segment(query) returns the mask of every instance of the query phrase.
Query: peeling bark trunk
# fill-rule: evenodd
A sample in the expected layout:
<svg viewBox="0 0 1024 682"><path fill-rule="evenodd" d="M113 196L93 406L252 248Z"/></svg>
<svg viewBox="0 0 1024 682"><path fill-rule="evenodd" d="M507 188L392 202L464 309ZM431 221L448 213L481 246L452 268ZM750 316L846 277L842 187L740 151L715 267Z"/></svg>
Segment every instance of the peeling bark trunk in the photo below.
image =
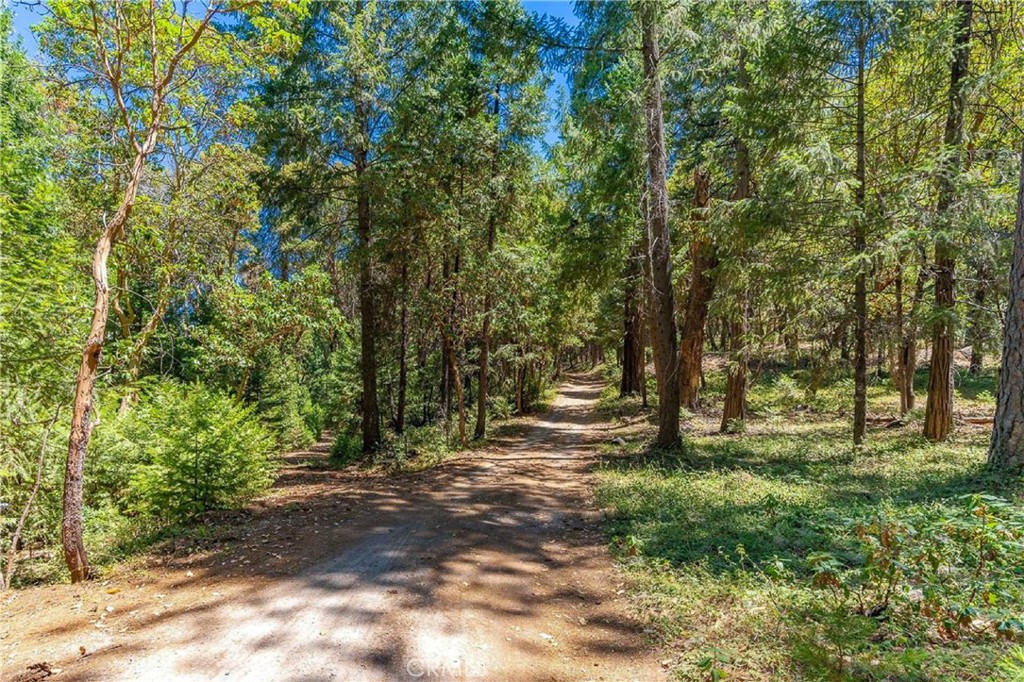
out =
<svg viewBox="0 0 1024 682"><path fill-rule="evenodd" d="M109 316L110 290L108 279L108 263L114 244L121 236L132 211L143 176L146 159L155 147L160 123L156 119L145 141L136 152L118 210L104 228L96 244L92 261L92 274L94 285L94 303L89 335L85 343L76 382L64 481L61 536L64 557L73 583L89 578L90 569L83 538L83 501L84 465L88 444L94 424L91 419L94 401L94 389Z"/></svg>

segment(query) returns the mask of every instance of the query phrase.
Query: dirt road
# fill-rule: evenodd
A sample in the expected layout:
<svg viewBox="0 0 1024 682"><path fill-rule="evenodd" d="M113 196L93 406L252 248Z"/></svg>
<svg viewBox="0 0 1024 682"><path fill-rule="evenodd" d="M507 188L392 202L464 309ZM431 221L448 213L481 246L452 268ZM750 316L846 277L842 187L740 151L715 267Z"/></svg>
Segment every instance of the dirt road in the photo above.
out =
<svg viewBox="0 0 1024 682"><path fill-rule="evenodd" d="M609 436L591 416L600 385L593 377L578 377L563 386L553 409L518 436L430 471L394 478L368 478L342 472L297 470L284 477L277 497L238 525L239 536L215 538L202 552L153 558L147 565L102 583L27 589L4 601L0 630L0 668L7 679L44 679L46 668L74 680L275 680L299 682L335 680L508 680L518 682L561 680L648 681L664 678L655 656L625 612L621 585L605 546L590 491L589 465L593 463L596 443ZM46 666L31 674L26 667L36 662Z"/></svg>

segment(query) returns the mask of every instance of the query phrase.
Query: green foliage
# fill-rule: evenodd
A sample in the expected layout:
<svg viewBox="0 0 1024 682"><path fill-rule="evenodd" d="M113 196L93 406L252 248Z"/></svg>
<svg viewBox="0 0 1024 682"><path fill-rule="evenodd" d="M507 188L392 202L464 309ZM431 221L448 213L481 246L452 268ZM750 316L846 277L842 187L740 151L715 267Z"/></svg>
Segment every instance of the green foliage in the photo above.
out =
<svg viewBox="0 0 1024 682"><path fill-rule="evenodd" d="M274 437L259 421L253 408L238 404L231 397L197 384L184 385L173 381L162 381L150 388L139 405L98 432L89 473L95 492L91 499L99 500L99 493L106 493L127 513L139 513L165 521L190 519L209 510L238 508L266 489L273 479Z"/></svg>
<svg viewBox="0 0 1024 682"><path fill-rule="evenodd" d="M314 409L309 390L302 383L302 376L296 360L292 356L268 353L261 359L261 365L268 368L261 375L258 392L259 396L257 404L260 416L264 422L277 436L277 444L280 449L294 449L307 447L318 437L323 425L323 415L321 410Z"/></svg>
<svg viewBox="0 0 1024 682"><path fill-rule="evenodd" d="M27 59L19 42L11 37L11 13L0 8L0 435L0 571L6 571L13 532L34 488L40 455L43 463L39 491L32 503L19 543L36 551L50 545L58 535L60 501L61 447L67 433L67 409L51 429L48 424L70 400L75 356L84 331L85 290L88 282L78 275L86 265L74 236L67 228L68 191L58 180L61 167L59 150L76 142L73 135L64 135L65 118L46 96L40 71ZM30 571L32 567L22 562L18 566Z"/></svg>
<svg viewBox="0 0 1024 682"><path fill-rule="evenodd" d="M964 497L961 505L950 508L913 509L901 512L885 505L871 518L849 522L847 528L856 539L856 565L851 567L833 555L819 552L808 557L818 595L793 615L796 659L815 672L832 671L841 678L858 679L849 668L849 661L866 652L871 653L872 640L883 627L885 639L926 646L933 638L942 641L965 641L998 638L1014 640L1024 632L1024 596L1019 558L1024 547L1024 514L1018 506L991 495L975 494Z"/></svg>
<svg viewBox="0 0 1024 682"><path fill-rule="evenodd" d="M355 462L362 458L362 445L361 438L357 435L343 431L339 431L335 436L330 453L331 460L336 464L344 466Z"/></svg>
<svg viewBox="0 0 1024 682"><path fill-rule="evenodd" d="M1024 681L1024 647L1019 646L1015 646L1008 655L999 661L998 668L1000 675L999 679L1005 682L1020 682Z"/></svg>
<svg viewBox="0 0 1024 682"><path fill-rule="evenodd" d="M717 435L716 416L694 415L688 424L692 434L679 451L645 451L647 431L619 430L626 444L606 446L614 456L600 470L598 496L605 509L611 545L629 575L634 602L677 657L680 679L706 680L715 670L727 679L985 681L1016 640L1024 610L1024 583L1019 562L1024 511L1019 480L992 477L984 468L987 431L966 429L952 444L933 445L916 436L914 425L872 430L866 447L856 452L846 443L847 426L837 413L785 409L800 392L800 375L764 373L752 390L761 405L742 435ZM636 409L610 396L625 424L648 430ZM871 409L891 409L894 391L878 384L871 396ZM709 385L721 381L718 370L707 374ZM819 392L828 395L834 386L826 381ZM729 652L725 661L713 657L715 651Z"/></svg>

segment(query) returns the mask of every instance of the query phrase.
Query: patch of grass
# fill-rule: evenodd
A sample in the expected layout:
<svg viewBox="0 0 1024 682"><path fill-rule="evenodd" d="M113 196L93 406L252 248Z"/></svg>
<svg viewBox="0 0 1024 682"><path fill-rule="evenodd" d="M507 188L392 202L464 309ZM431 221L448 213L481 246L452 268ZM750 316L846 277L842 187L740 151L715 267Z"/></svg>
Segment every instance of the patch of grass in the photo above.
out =
<svg viewBox="0 0 1024 682"><path fill-rule="evenodd" d="M963 496L978 493L996 494L1024 512L1024 487L1019 480L996 477L984 467L988 435L986 429L961 429L948 444L932 444L919 437L918 424L894 429L870 429L867 446L854 450L841 396L848 388L841 379L819 388L811 413L797 408L807 403L800 373L763 372L751 392L752 416L746 434L718 436L714 417L692 419L692 434L677 451L648 451L642 445L650 429L635 433L625 444L604 446L608 457L598 472L598 496L606 512L611 545L629 577L633 602L671 652L675 675L684 680L1009 680L993 676L1012 646L996 636L943 636L923 626L920 631L898 628L884 618L867 618L844 606L827 609L827 595L817 583L822 555L856 577L865 567L864 544L852 530L856 521L884 513L894 518L951 518L963 511ZM991 377L984 375L958 385L958 409L985 408ZM873 411L884 411L899 398L887 383L875 383L870 393ZM617 393L601 397L605 414L627 420L634 405L617 399ZM1024 570L1018 586L1000 598L1024 615ZM710 404L723 376L712 372L704 397Z"/></svg>

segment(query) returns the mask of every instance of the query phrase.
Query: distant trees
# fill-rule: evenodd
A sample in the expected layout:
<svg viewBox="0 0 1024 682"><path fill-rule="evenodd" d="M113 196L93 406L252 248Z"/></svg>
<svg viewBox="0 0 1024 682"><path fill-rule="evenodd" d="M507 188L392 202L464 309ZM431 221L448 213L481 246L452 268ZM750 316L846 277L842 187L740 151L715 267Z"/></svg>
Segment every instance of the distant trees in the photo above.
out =
<svg viewBox="0 0 1024 682"><path fill-rule="evenodd" d="M869 385L889 376L900 392L900 415L915 407L914 378L919 352L928 352L931 381L924 429L929 438L944 439L952 423L953 348L961 337L971 345L971 373L982 363L986 324L993 314L991 256L998 248L990 230L1007 215L1005 193L999 183L1016 136L1009 126L1018 108L1000 100L996 92L1016 82L1005 37L1016 32L1009 7L984 7L985 31L971 30L969 1L925 7L878 2L797 7L789 3L764 3L741 13L726 2L666 7L653 3L580 8L581 25L573 41L578 47L570 125L566 132L566 160L575 164L569 190L574 219L612 225L608 215L626 205L633 191L659 202L656 192L644 195L657 148L646 139L650 69L644 72L644 31L654 16L673 49L660 58L665 87L664 112L670 224L681 306L672 315L679 327L678 371L681 405L690 410L708 408L699 401L706 325L715 327L717 350L728 350L730 375L723 408L723 430L742 424L746 366L779 344L790 362L811 367L810 392L823 375L850 359L853 441L860 444L867 436ZM623 371L620 392L626 395L633 380L631 310L627 250L618 246L618 283L604 289L626 309L615 335L622 343ZM970 297L957 301L950 288L958 260L966 261L978 282ZM649 214L660 225L656 204L635 215L622 214L620 232L626 245ZM653 269L645 286L651 303L644 314L652 324L663 288L652 282ZM966 59L973 40L985 45L975 66ZM620 176L617 193L608 190L611 163ZM625 171L642 180L640 185L620 179ZM836 239L837 225L847 231L848 239ZM938 286L934 306L925 293ZM962 314L970 324L955 326Z"/></svg>
<svg viewBox="0 0 1024 682"><path fill-rule="evenodd" d="M521 190L536 174L529 147L540 129L542 94L539 57L526 32L525 14L517 3L499 2L459 5L373 2L317 6L296 30L304 39L298 52L264 88L265 119L260 140L273 170L266 183L276 210L271 223L283 240L316 244L339 286L337 304L348 314L342 278L350 264L357 265L361 356L361 435L365 453L376 452L385 442L384 425L403 432L410 417L409 392L427 389L425 404L437 400L445 422L455 410L460 434L468 438L470 380L476 376L473 437L484 438L492 394L496 334L516 333L496 321L507 300L500 291L506 274L495 272L502 257L503 233L523 228L529 202L542 198ZM434 405L424 404L417 423L433 418ZM409 369L409 351L416 353L416 368ZM393 352L393 359L379 356L383 347ZM380 406L383 389L391 406ZM287 257L302 263L299 251Z"/></svg>

